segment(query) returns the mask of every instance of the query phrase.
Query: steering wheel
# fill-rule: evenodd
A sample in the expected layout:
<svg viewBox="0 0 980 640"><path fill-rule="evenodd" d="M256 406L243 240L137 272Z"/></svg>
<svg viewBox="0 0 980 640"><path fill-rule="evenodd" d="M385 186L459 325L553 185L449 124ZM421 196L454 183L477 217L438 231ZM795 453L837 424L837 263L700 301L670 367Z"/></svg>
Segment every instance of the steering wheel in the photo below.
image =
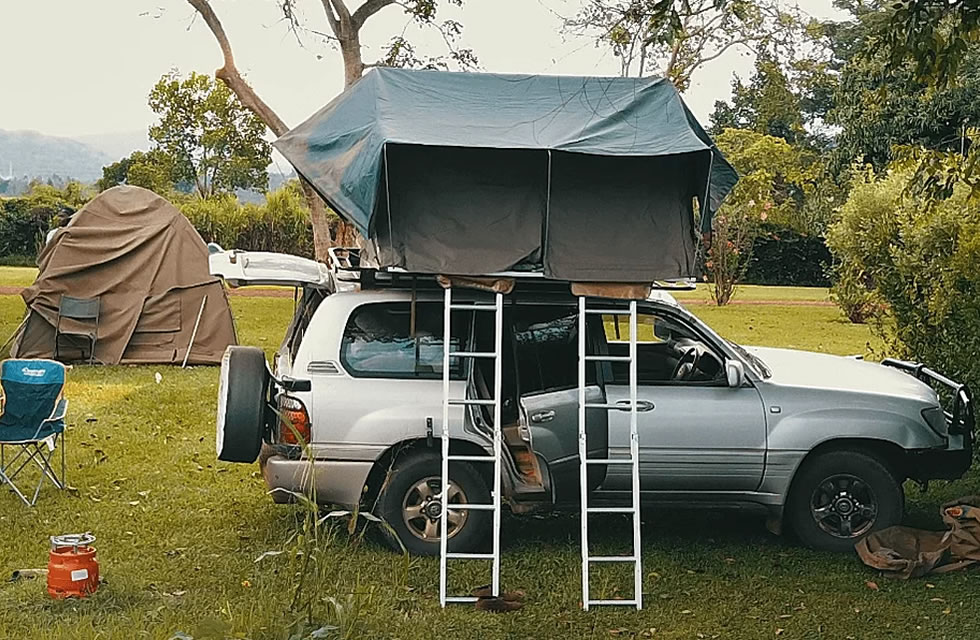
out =
<svg viewBox="0 0 980 640"><path fill-rule="evenodd" d="M670 379L675 380L679 379L686 380L690 379L696 370L697 363L699 359L699 349L695 346L690 346L679 359L673 370ZM681 376L682 370L686 364L690 364L690 370Z"/></svg>

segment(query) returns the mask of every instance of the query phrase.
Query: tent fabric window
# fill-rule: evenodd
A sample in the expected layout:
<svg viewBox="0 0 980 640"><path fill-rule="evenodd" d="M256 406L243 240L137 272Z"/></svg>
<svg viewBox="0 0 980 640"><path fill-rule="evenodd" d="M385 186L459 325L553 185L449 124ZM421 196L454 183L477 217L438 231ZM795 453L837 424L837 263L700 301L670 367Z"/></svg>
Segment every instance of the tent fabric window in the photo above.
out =
<svg viewBox="0 0 980 640"><path fill-rule="evenodd" d="M393 144L386 147L382 181L383 196L378 201L379 210L374 219L374 234L378 263L405 268L412 272L472 275L504 271L522 263L540 262L539 246L547 195L547 154L541 151L426 147ZM505 237L507 241L505 248L500 243Z"/></svg>
<svg viewBox="0 0 980 640"><path fill-rule="evenodd" d="M149 298L144 302L142 313L134 329L134 333L165 333L181 331L181 299L175 296L164 294L166 295Z"/></svg>

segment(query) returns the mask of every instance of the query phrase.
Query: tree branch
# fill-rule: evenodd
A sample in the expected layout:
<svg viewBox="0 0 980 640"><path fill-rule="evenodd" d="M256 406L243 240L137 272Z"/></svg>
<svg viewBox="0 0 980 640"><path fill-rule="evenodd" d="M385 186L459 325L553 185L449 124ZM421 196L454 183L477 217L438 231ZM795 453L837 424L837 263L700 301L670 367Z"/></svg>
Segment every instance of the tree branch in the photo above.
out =
<svg viewBox="0 0 980 640"><path fill-rule="evenodd" d="M340 20L339 16L335 14L334 9L330 1L331 0L321 0L329 24L335 36L339 38L341 31Z"/></svg>
<svg viewBox="0 0 980 640"><path fill-rule="evenodd" d="M244 79L237 69L230 43L220 21L210 5L209 0L188 0L189 4L200 14L216 39L222 52L224 65L215 72L215 77L225 83L239 99L245 107L254 112L276 136L282 136L290 129L275 112L261 99Z"/></svg>
<svg viewBox="0 0 980 640"><path fill-rule="evenodd" d="M328 19L332 18L331 28L334 28L335 23L340 30L339 32L335 31L340 38L351 28L351 13L343 0L321 0L328 15Z"/></svg>
<svg viewBox="0 0 980 640"><path fill-rule="evenodd" d="M355 29L360 29L368 18L387 6L395 3L395 0L366 0L354 13L351 18Z"/></svg>

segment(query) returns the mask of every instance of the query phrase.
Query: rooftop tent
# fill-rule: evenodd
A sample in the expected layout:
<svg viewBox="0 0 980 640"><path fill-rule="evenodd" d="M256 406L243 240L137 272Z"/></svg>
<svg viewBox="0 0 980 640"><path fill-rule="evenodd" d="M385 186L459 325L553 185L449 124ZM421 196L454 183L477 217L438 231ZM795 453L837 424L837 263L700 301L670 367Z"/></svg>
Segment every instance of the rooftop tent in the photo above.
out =
<svg viewBox="0 0 980 640"><path fill-rule="evenodd" d="M711 217L738 177L666 79L606 78L481 74L377 68L274 144L337 212L356 226L369 242L368 253L379 266L400 267L412 272L478 275L520 268L541 268L547 277L564 280L644 282L695 275L695 202L702 213L702 229L709 229Z"/></svg>
<svg viewBox="0 0 980 640"><path fill-rule="evenodd" d="M55 349L55 334L62 294L78 298L100 298L100 307L95 359L104 364L159 363L182 363L196 324L197 328L188 362L198 364L218 364L227 345L237 344L232 315L221 281L209 274L208 249L190 222L169 202L149 190L131 186L121 186L106 190L82 208L65 227L58 229L38 257L39 274L36 281L21 293L29 312L14 342L12 353L15 357L53 358ZM63 318L63 329L84 329ZM72 356L69 346L61 354ZM76 353L80 360L88 355Z"/></svg>

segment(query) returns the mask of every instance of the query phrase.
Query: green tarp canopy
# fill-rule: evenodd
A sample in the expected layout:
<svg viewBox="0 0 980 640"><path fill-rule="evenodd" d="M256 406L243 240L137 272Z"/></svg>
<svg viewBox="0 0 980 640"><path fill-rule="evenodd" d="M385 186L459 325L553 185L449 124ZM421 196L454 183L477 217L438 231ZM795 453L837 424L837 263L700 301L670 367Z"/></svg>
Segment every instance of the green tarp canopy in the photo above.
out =
<svg viewBox="0 0 980 640"><path fill-rule="evenodd" d="M411 272L480 275L516 269L541 269L547 277L564 280L619 282L642 282L695 276L695 201L701 214L701 230L710 230L710 218L738 177L666 79L654 79L483 74L377 68L274 144L340 215L353 224L369 242L363 254L378 267L401 267Z"/></svg>

